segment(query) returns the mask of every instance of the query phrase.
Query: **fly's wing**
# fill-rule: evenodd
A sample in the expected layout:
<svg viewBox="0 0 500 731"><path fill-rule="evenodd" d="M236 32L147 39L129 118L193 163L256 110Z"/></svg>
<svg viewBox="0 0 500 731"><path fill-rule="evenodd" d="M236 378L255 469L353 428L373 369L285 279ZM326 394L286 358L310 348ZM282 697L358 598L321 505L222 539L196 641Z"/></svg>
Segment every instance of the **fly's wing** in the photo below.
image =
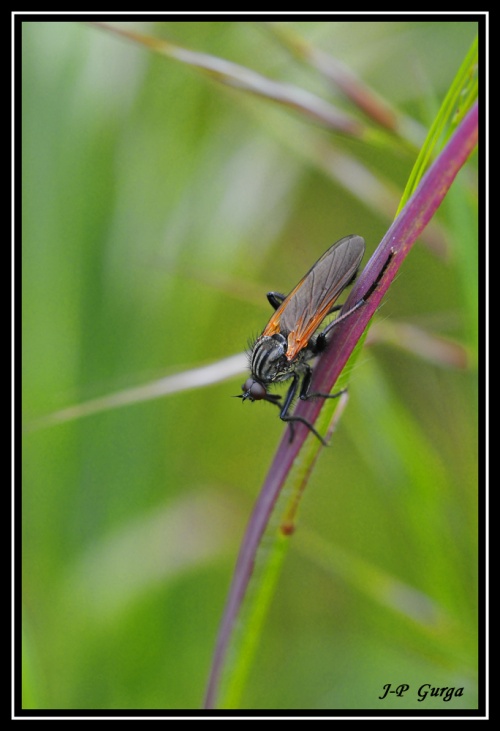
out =
<svg viewBox="0 0 500 731"><path fill-rule="evenodd" d="M333 244L313 266L281 304L271 318L263 332L263 335L272 335L280 332L288 337L288 349L286 354L287 360L293 360L296 356L307 344L314 333L331 309L337 298L354 277L364 255L365 245L362 236L350 235Z"/></svg>

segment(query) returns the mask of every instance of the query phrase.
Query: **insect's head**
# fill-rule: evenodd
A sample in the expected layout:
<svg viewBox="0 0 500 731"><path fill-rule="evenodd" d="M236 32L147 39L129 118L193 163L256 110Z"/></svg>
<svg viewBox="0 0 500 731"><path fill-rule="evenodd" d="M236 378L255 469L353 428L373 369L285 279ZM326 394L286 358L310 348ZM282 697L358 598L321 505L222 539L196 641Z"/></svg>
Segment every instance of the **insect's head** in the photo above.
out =
<svg viewBox="0 0 500 731"><path fill-rule="evenodd" d="M267 395L267 390L265 385L256 380L253 376L250 376L245 382L242 386L243 393L238 396L244 400L255 401L265 399Z"/></svg>
<svg viewBox="0 0 500 731"><path fill-rule="evenodd" d="M287 340L280 332L270 336L260 336L255 342L251 349L249 356L249 362L251 374L242 386L243 393L239 395L243 400L258 401L258 400L277 401L281 397L268 394L267 385L290 377L292 366L286 358Z"/></svg>

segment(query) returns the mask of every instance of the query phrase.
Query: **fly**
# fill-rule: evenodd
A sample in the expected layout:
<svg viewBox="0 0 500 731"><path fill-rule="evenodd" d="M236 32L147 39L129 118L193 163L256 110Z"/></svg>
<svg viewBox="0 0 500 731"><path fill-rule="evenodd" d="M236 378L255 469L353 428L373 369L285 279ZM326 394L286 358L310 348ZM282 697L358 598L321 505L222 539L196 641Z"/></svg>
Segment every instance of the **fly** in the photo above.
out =
<svg viewBox="0 0 500 731"><path fill-rule="evenodd" d="M275 292L269 292L266 297L275 311L262 333L252 346L249 361L251 374L242 387L241 399L250 401L265 400L280 407L280 418L291 425L291 442L294 435L293 422L301 422L324 443L323 439L310 422L303 417L290 415L289 411L297 394L303 401L314 397L333 398L339 396L341 392L334 394L313 393L309 392L312 376L312 369L308 362L324 351L332 328L359 308L375 288L387 265L383 269L376 282L365 297L330 323L317 336L315 333L325 318L343 306L334 304L345 288L352 283L356 276L365 251L364 239L357 235L349 235L332 245L305 275L288 296ZM292 381L282 404L280 395L268 393L269 385L292 379Z"/></svg>

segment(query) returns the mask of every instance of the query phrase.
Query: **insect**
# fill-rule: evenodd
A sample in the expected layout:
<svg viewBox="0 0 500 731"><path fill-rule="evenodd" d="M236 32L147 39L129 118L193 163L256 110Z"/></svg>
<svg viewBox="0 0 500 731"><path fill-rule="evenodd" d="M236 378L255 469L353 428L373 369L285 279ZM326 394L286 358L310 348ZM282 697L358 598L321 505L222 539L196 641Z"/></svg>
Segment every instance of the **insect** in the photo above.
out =
<svg viewBox="0 0 500 731"><path fill-rule="evenodd" d="M301 422L324 443L323 439L310 422L303 417L290 415L289 411L298 392L300 399L305 400L316 397L335 398L343 392L333 394L313 393L309 392L312 376L312 369L308 362L322 352L328 343L328 335L334 326L358 309L366 300L376 286L387 264L365 297L326 326L322 332L315 334L324 319L330 314L341 309L343 305L335 305L336 300L342 292L355 278L365 251L364 239L357 235L349 235L332 245L304 276L288 296L275 292L268 292L267 297L275 312L251 348L249 360L251 374L242 387L241 399L253 401L264 400L277 405L281 409L280 418L291 425L290 442L294 436L293 423ZM268 386L290 379L291 383L283 402L280 395L268 393Z"/></svg>

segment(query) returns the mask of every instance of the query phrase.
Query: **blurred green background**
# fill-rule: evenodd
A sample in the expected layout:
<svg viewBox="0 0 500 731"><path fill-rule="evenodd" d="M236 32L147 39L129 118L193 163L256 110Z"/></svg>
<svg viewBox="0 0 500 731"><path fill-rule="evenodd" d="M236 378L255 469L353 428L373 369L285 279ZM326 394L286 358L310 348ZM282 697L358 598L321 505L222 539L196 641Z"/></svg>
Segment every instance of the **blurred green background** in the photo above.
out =
<svg viewBox="0 0 500 731"><path fill-rule="evenodd" d="M341 137L278 105L217 84L189 68L90 25L67 22L25 22L22 29L23 217L22 221L23 421L26 426L60 409L242 352L271 314L264 293L289 290L330 244L348 233L361 233L371 254L389 225L417 153L395 143L393 149ZM371 346L365 348L352 375L349 404L329 449L324 450L311 480L243 702L248 709L474 709L477 705L477 414L476 341L478 249L474 159L460 175L434 221L438 247L418 242L377 314ZM23 439L23 708L30 709L195 709L201 706L220 617L245 526L283 429L274 408L236 401L244 375L229 381L92 415L46 428L27 429ZM478 29L474 22L296 22L290 27L341 62L427 131ZM296 84L349 110L321 75L292 57L263 25L207 21L125 25L241 64L270 77ZM403 323L456 343L449 364L419 345L410 353L390 328ZM461 698L418 701L417 688L422 684L465 688ZM411 685L405 696L378 700L386 683ZM384 206L371 203L361 179L368 172ZM360 164L360 185L351 171L342 173L345 158Z"/></svg>

